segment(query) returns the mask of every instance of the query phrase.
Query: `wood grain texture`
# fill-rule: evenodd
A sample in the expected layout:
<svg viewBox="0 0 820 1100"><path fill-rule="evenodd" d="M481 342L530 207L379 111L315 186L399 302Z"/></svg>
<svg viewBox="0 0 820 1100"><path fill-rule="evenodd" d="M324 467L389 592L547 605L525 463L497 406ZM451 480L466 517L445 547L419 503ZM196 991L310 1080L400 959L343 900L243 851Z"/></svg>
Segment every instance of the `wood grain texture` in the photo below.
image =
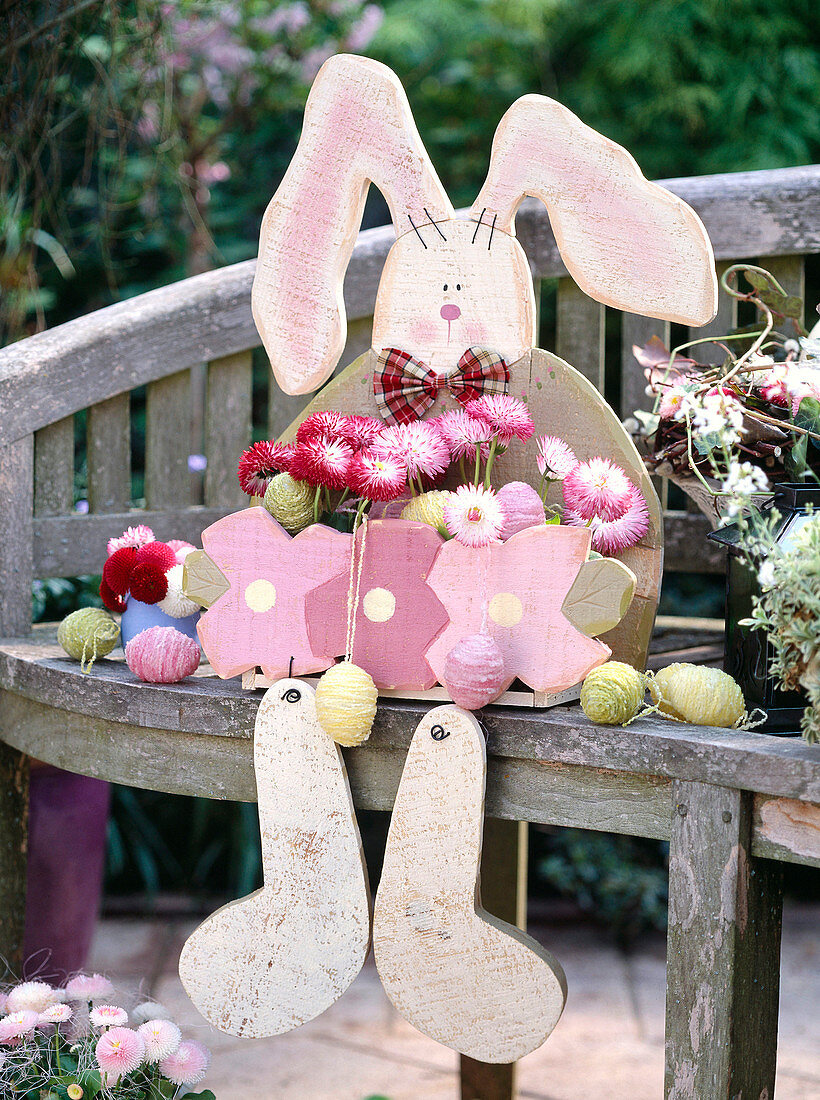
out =
<svg viewBox="0 0 820 1100"><path fill-rule="evenodd" d="M820 867L820 806L791 799L777 799L756 796L754 808L753 850L756 854L789 862L796 862Z"/></svg>
<svg viewBox="0 0 820 1100"><path fill-rule="evenodd" d="M128 509L131 501L131 449L130 396L126 392L89 407L87 414L87 432L88 498L91 511L99 513L121 512Z"/></svg>
<svg viewBox="0 0 820 1100"><path fill-rule="evenodd" d="M566 998L566 981L561 967L547 951L516 928L488 915L480 906L478 879L481 852L486 766L484 737L475 717L456 707L448 706L433 709L418 726L407 757L392 816L374 914L373 939L377 970L387 993L399 1012L424 1034L479 1061L508 1064L540 1046L559 1020Z"/></svg>
<svg viewBox="0 0 820 1100"><path fill-rule="evenodd" d="M29 758L3 743L0 747L0 982L19 981L23 972L23 940L25 919L27 860Z"/></svg>
<svg viewBox="0 0 820 1100"><path fill-rule="evenodd" d="M147 524L159 540L182 539L194 545L199 544L203 530L232 512L232 507L205 508L200 506L174 508L170 506L158 509L136 510L109 514L85 515L78 514L35 517L33 528L34 576L68 576L99 573L103 560L107 539L130 525Z"/></svg>
<svg viewBox="0 0 820 1100"><path fill-rule="evenodd" d="M582 461L603 453L622 466L644 494L650 514L650 527L640 544L620 554L620 560L637 575L636 595L622 623L602 638L617 659L643 668L657 604L663 560L662 519L659 502L640 455L612 409L604 403L592 384L567 363L548 352L536 348L510 365L510 393L526 396L538 433L562 436ZM372 388L372 378L377 356L371 351L338 375L309 403L301 417L288 428L283 438L292 440L301 419L313 412L328 409L379 416ZM493 482L496 486L514 479L540 485L536 447L514 441L505 455L493 466ZM457 404L448 394L436 400L428 415L434 415ZM547 502L560 500L560 490L553 488Z"/></svg>
<svg viewBox="0 0 820 1100"><path fill-rule="evenodd" d="M203 550L193 550L186 557L183 564L183 593L202 608L209 608L230 588L230 584L213 560Z"/></svg>
<svg viewBox="0 0 820 1100"><path fill-rule="evenodd" d="M191 401L190 370L182 370L148 385L146 401L146 430L145 495L148 508L155 509L178 508L191 501L188 464L191 434Z"/></svg>
<svg viewBox="0 0 820 1100"><path fill-rule="evenodd" d="M314 588L349 572L351 536L315 523L292 538L264 508L254 507L235 512L202 532L203 548L229 583L229 588L211 606L198 622L199 641L214 670L222 677L232 677L259 666L271 678L292 673L299 675L323 671L332 665L337 654L313 649L307 630L306 597ZM340 624L345 622L346 602L334 608Z"/></svg>
<svg viewBox="0 0 820 1100"><path fill-rule="evenodd" d="M480 875L482 902L484 909L493 916L526 931L528 835L528 826L526 822L509 821L485 816ZM514 1100L516 1095L517 1063L483 1063L461 1054L459 1064L460 1100Z"/></svg>
<svg viewBox="0 0 820 1100"><path fill-rule="evenodd" d="M2 506L0 513L0 635L24 634L30 629L32 612L31 599L31 584L34 574L33 549L33 510L34 436L29 436L0 449L0 499Z"/></svg>
<svg viewBox="0 0 820 1100"><path fill-rule="evenodd" d="M69 416L35 433L34 502L34 516L49 516L71 513L74 503L74 417Z"/></svg>
<svg viewBox="0 0 820 1100"><path fill-rule="evenodd" d="M622 315L621 346L621 399L620 404L621 416L625 418L633 416L636 409L650 409L652 399L645 394L647 382L643 372L644 368L636 361L632 348L636 345L642 347L654 336L658 336L669 348L671 328L669 321L626 313Z"/></svg>
<svg viewBox="0 0 820 1100"><path fill-rule="evenodd" d="M730 333L737 327L738 301L720 288L717 300L717 309L714 317L704 325L689 328L688 340L697 340L714 337L721 337ZM726 345L722 346L709 342L687 349L685 354L690 355L700 363L722 364L726 358ZM729 265L729 262L717 262L716 273L718 280ZM741 278L740 283L746 288L745 280ZM737 279L734 285L738 286Z"/></svg>
<svg viewBox="0 0 820 1100"><path fill-rule="evenodd" d="M240 507L248 501L238 482L236 469L241 453L251 442L252 353L248 351L215 360L208 364L205 415L205 454L208 462L205 473L204 500L206 506Z"/></svg>
<svg viewBox="0 0 820 1100"><path fill-rule="evenodd" d="M491 706L481 713L491 759L532 764L534 778L546 763L605 772L601 779L627 775L660 780L678 778L718 784L801 801L820 803L820 762L815 748L798 739L672 723L649 716L627 728L594 726L576 705L539 711ZM15 706L13 719L0 722L2 738L33 755L63 753L63 765L70 755L69 735L59 736L59 723L53 726L53 745L38 733L37 722L23 720L29 703L63 716L66 726L75 714L72 738L80 734L83 720L99 719L101 729L118 726L122 736L116 752L125 752L136 773L140 765L139 738L133 743L134 733L144 726L166 732L165 756L173 755L174 734L185 733L206 752L208 742L247 743L259 703L259 695L243 692L239 681L225 681L209 675L206 665L196 677L178 685L149 685L136 681L121 659L101 659L88 677L58 648L54 627L36 627L31 636L0 644L0 698L3 708ZM396 753L401 760L416 725L430 704L383 700L370 739L357 753ZM537 785L534 779L511 815L520 821ZM197 759L190 742L179 747L181 775L184 770L186 753ZM232 771L216 769L201 781L204 786L217 774L232 783ZM625 822L635 809L626 794L620 802ZM115 753L111 745L106 759L113 764ZM93 755L83 749L83 761L93 761ZM192 770L187 782L200 785ZM513 779L505 797L514 797Z"/></svg>
<svg viewBox="0 0 820 1100"><path fill-rule="evenodd" d="M397 520L375 520L367 522L363 560L361 550L364 533L361 528L356 535L357 547L356 574L361 560L360 598L356 611L352 660L370 674L379 689L423 689L431 687L437 680L424 656L429 645L447 626L447 612L426 581L444 539L428 524ZM307 594L305 606L308 636L313 652L344 656L347 619L346 612L350 581L349 570Z"/></svg>
<svg viewBox="0 0 820 1100"><path fill-rule="evenodd" d="M427 650L426 659L438 680L446 685L446 663L448 654L459 641L484 629L490 634L503 655L505 677L498 694L517 677L536 691L556 692L580 682L590 670L606 661L610 652L604 644L580 633L561 612L561 606L589 553L591 535L587 529L565 526L545 525L523 529L505 542L474 550L451 539L442 545L427 581L448 612L450 622Z"/></svg>
<svg viewBox="0 0 820 1100"><path fill-rule="evenodd" d="M559 280L557 296L556 341L556 354L565 361L571 364L598 389L600 393L604 393L605 371L605 309L601 304L585 294L572 279L567 278Z"/></svg>
<svg viewBox="0 0 820 1100"><path fill-rule="evenodd" d="M748 793L715 786L679 781L674 784L670 854L669 917L667 960L666 1055L665 1094L668 1100L714 1100L718 1097L773 1097L776 1059L782 886L778 865L752 858L750 851L752 800Z"/></svg>
<svg viewBox="0 0 820 1100"><path fill-rule="evenodd" d="M103 399L127 391L185 367L257 346L259 339L250 310L250 291L256 264L251 260L199 275L116 304L0 349L0 446ZM801 167L665 180L659 183L685 200L699 213L708 231L718 260L819 251L820 247L820 166ZM395 236L392 226L368 230L359 235L344 285L345 310L351 320L372 316L380 272ZM516 217L516 230L535 278L566 275L544 206L536 199L524 200Z"/></svg>
<svg viewBox="0 0 820 1100"><path fill-rule="evenodd" d="M475 216L484 208L490 217L498 215L498 229L514 232L516 212L525 195L537 197L546 205L562 259L577 285L594 299L616 308L690 324L705 324L714 314L716 289L712 248L704 226L693 210L669 192L645 179L629 152L587 126L562 104L541 95L525 95L512 104L500 121L494 137L488 176L472 208Z"/></svg>
<svg viewBox="0 0 820 1100"><path fill-rule="evenodd" d="M268 690L258 710L254 735L254 763L257 783L264 886L252 895L222 907L194 931L183 947L178 968L184 987L200 1012L218 1029L234 1035L253 1038L282 1034L318 1016L339 998L361 970L370 942L370 903L366 869L341 750L322 730L316 715L314 690L296 679L284 679Z"/></svg>
<svg viewBox="0 0 820 1100"><path fill-rule="evenodd" d="M606 558L584 562L561 605L561 612L577 630L591 638L615 628L624 617L633 598L637 582L634 573L616 559Z"/></svg>
<svg viewBox="0 0 820 1100"><path fill-rule="evenodd" d="M307 101L301 139L285 176L264 215L260 239L259 260L252 295L254 317L279 385L288 394L315 391L335 368L346 340L346 319L342 302L343 279L360 227L369 182L373 181L386 197L397 234L412 232L412 225L453 217L453 211L419 137L405 93L396 75L382 64L363 57L340 54L327 60L316 77Z"/></svg>

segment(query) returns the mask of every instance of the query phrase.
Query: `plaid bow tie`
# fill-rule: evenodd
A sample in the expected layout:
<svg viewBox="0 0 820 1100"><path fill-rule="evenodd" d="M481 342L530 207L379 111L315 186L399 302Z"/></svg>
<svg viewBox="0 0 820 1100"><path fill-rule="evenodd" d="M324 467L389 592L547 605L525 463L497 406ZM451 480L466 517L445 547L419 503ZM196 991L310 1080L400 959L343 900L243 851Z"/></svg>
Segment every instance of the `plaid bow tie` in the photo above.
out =
<svg viewBox="0 0 820 1100"><path fill-rule="evenodd" d="M390 423L407 423L420 419L435 401L440 390L447 390L462 406L484 393L506 393L509 381L509 370L505 361L498 353L477 346L468 348L459 360L455 372L447 376L438 375L427 364L396 347L383 349L378 358L378 366L374 374L374 395L382 417Z"/></svg>

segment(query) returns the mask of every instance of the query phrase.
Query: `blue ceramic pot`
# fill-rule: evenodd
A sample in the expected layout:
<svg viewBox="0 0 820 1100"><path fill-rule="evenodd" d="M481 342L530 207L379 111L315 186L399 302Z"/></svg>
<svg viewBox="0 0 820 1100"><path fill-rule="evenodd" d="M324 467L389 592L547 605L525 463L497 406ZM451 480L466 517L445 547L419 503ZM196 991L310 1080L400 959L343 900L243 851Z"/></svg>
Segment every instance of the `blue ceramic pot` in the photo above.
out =
<svg viewBox="0 0 820 1100"><path fill-rule="evenodd" d="M141 632L154 626L171 627L188 636L198 642L196 625L200 616L199 611L183 618L175 618L167 614L155 604L147 604L128 596L126 609L122 614L120 623L121 637L123 647L134 637Z"/></svg>

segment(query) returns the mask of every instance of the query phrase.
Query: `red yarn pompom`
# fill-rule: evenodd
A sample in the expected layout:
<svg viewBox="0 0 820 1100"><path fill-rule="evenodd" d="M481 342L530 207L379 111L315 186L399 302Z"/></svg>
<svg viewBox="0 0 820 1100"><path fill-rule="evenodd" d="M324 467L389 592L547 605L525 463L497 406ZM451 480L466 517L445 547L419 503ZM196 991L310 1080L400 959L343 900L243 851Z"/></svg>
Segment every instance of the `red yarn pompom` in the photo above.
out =
<svg viewBox="0 0 820 1100"><path fill-rule="evenodd" d="M103 568L102 576L110 590L120 596L124 596L129 591L131 573L136 563L137 557L137 549L131 545L117 549L107 560Z"/></svg>
<svg viewBox="0 0 820 1100"><path fill-rule="evenodd" d="M168 585L166 575L154 565L147 563L140 563L135 566L131 574L130 591L134 598L146 604L155 604L164 598L167 593Z"/></svg>
<svg viewBox="0 0 820 1100"><path fill-rule="evenodd" d="M113 591L103 578L100 584L99 593L105 607L109 610L116 613L121 613L125 611L126 605L125 601Z"/></svg>
<svg viewBox="0 0 820 1100"><path fill-rule="evenodd" d="M164 573L177 563L176 554L173 547L166 543L154 541L138 549L136 553L136 564L149 564L154 566Z"/></svg>

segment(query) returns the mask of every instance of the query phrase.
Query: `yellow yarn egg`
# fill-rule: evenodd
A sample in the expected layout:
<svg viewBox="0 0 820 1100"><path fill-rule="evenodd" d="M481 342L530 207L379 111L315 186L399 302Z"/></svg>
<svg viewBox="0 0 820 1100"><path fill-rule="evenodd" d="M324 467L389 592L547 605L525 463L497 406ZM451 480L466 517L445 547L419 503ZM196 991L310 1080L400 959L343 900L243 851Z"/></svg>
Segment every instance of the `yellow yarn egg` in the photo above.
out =
<svg viewBox="0 0 820 1100"><path fill-rule="evenodd" d="M401 519L422 522L439 529L444 529L444 506L449 495L446 491L433 490L419 495L410 500L403 509L401 515Z"/></svg>
<svg viewBox="0 0 820 1100"><path fill-rule="evenodd" d="M376 714L378 693L372 678L365 670L348 661L342 661L329 669L322 675L316 687L315 698L317 717L322 728L340 745L350 747L361 744L369 737Z"/></svg>
<svg viewBox="0 0 820 1100"><path fill-rule="evenodd" d="M69 656L80 661L82 673L88 672L97 658L108 655L117 645L120 635L120 628L108 612L100 608L81 608L69 614L58 626L57 641Z"/></svg>
<svg viewBox="0 0 820 1100"><path fill-rule="evenodd" d="M584 680L581 691L580 702L586 716L598 724L623 725L635 717L644 699L646 681L644 675L629 665L619 661L609 661L591 671Z"/></svg>
<svg viewBox="0 0 820 1100"><path fill-rule="evenodd" d="M721 670L687 663L674 663L657 672L650 686L653 701L659 704L659 714L691 723L718 727L733 728L743 720L746 714L745 703L741 688L731 676Z"/></svg>
<svg viewBox="0 0 820 1100"><path fill-rule="evenodd" d="M307 482L295 480L287 471L276 474L271 480L264 497L264 507L289 533L296 534L314 522L314 504L315 490Z"/></svg>

